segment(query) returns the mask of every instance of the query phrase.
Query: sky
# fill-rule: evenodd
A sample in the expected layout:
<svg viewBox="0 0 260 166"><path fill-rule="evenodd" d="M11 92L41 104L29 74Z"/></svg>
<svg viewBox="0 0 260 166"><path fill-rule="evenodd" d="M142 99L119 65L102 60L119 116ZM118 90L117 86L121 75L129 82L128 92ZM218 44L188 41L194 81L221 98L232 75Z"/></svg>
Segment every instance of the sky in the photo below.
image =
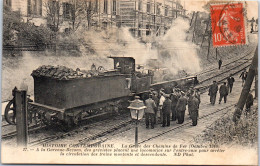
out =
<svg viewBox="0 0 260 166"><path fill-rule="evenodd" d="M210 0L202 0L204 1L198 0L181 0L182 5L184 5L187 10L188 13L192 11L205 11L202 7ZM247 16L250 20L252 17L257 18L258 16L258 2L256 1L246 1L247 3Z"/></svg>

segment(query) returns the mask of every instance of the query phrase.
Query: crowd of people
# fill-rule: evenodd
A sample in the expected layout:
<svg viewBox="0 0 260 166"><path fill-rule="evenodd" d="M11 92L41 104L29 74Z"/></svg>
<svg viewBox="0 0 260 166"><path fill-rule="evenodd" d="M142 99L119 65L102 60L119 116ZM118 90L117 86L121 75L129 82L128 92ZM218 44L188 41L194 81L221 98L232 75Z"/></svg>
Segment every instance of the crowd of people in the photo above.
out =
<svg viewBox="0 0 260 166"><path fill-rule="evenodd" d="M174 87L166 90L162 88L159 92L152 89L150 90L149 97L144 103L146 107L145 112L145 120L146 128L149 128L150 125L152 129L155 127L155 124L161 124L162 127L170 126L170 121L178 121L175 123L180 124L184 123L185 113L187 107L188 109L188 114L192 122L192 126L196 126L197 124L199 113L199 106L201 102L199 89L191 88L186 92L176 87ZM215 105L216 100L217 92L219 92L219 104L221 104L223 98L226 104L228 94L232 93L233 83L234 85L235 80L231 73L227 80L227 82L223 82L219 87L216 81L213 81L213 84L209 86L209 91L208 95L210 96L210 101L211 105ZM249 93L246 103L246 111L250 110L250 108L253 104L253 97L251 93ZM243 87L246 77L247 73L245 69L240 76L242 79L242 85Z"/></svg>
<svg viewBox="0 0 260 166"><path fill-rule="evenodd" d="M197 125L198 114L199 110L200 98L200 94L198 89L192 89L194 88L189 89L186 93L180 89L175 87L170 90L169 94L169 90L161 89L158 94L158 92L152 89L151 90L149 94L149 98L148 99L144 101L145 107L146 105L145 114L145 118L146 128L150 128L148 127L154 128L155 124L161 124L162 127L165 127L170 126L170 121L177 121L177 124L182 124L184 121L185 113L187 105L188 107L188 112L190 117L192 121L192 125L195 126Z"/></svg>
<svg viewBox="0 0 260 166"><path fill-rule="evenodd" d="M208 95L210 96L210 101L211 105L215 105L215 103L218 90L219 92L219 104L221 103L223 98L224 98L224 103L228 102L227 101L227 98L228 94L232 93L232 91L233 85L235 81L235 80L231 73L230 75L227 79L227 84L226 86L226 82L222 82L224 83L218 89L218 85L216 81L213 81L213 84L209 86L209 91ZM250 110L250 108L253 104L253 95L250 93L249 92L246 102L246 112L247 114ZM242 87L244 86L247 76L248 73L245 68L240 75L239 78L243 79L242 80Z"/></svg>

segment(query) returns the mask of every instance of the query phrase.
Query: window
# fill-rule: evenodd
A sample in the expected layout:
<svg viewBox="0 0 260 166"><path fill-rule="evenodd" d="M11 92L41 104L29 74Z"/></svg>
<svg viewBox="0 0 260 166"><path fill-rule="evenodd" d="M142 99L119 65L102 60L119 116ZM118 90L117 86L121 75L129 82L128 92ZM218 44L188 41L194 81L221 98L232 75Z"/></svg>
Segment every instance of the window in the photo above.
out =
<svg viewBox="0 0 260 166"><path fill-rule="evenodd" d="M28 15L40 15L41 17L42 13L42 0L28 0L27 3L28 1L27 6L27 11Z"/></svg>
<svg viewBox="0 0 260 166"><path fill-rule="evenodd" d="M108 5L108 0L104 0L104 13L107 14L107 13L108 9L107 11Z"/></svg>
<svg viewBox="0 0 260 166"><path fill-rule="evenodd" d="M9 7L13 6L12 5L12 0L4 0L4 5L5 5Z"/></svg>
<svg viewBox="0 0 260 166"><path fill-rule="evenodd" d="M149 1L147 4L147 13L150 13L151 5Z"/></svg>
<svg viewBox="0 0 260 166"><path fill-rule="evenodd" d="M160 10L160 6L161 5L157 4L156 14L159 15L160 15L161 11Z"/></svg>
<svg viewBox="0 0 260 166"><path fill-rule="evenodd" d="M168 14L168 7L165 7L165 16L169 15Z"/></svg>
<svg viewBox="0 0 260 166"><path fill-rule="evenodd" d="M138 10L141 11L142 9L142 1L140 0L138 4Z"/></svg>
<svg viewBox="0 0 260 166"><path fill-rule="evenodd" d="M150 35L150 25L146 25L146 36Z"/></svg>
<svg viewBox="0 0 260 166"><path fill-rule="evenodd" d="M95 11L93 12L98 12L98 0L95 0L95 10L94 8Z"/></svg>
<svg viewBox="0 0 260 166"><path fill-rule="evenodd" d="M116 15L116 0L113 0L113 8L112 6L113 15Z"/></svg>
<svg viewBox="0 0 260 166"><path fill-rule="evenodd" d="M71 19L72 17L72 12L73 8L72 10L72 4L67 3L63 3L62 7L63 5L63 17L66 19Z"/></svg>

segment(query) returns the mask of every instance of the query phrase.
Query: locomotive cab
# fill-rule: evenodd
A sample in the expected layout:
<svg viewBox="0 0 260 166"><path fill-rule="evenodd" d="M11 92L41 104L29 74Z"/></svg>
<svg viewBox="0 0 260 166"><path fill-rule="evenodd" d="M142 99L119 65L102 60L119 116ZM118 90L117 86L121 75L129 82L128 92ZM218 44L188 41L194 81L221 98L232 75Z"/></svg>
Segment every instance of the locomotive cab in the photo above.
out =
<svg viewBox="0 0 260 166"><path fill-rule="evenodd" d="M132 93L136 93L137 94L142 93L149 90L151 84L152 78L152 74L149 72L146 74L139 72L138 73L135 69L135 59L131 57L108 57L114 59L114 68L115 70L119 70L121 74L123 74L127 75L126 82L130 85L130 89Z"/></svg>
<svg viewBox="0 0 260 166"><path fill-rule="evenodd" d="M135 72L135 59L131 57L108 57L111 58L114 60L114 69L120 71L121 74L131 74Z"/></svg>

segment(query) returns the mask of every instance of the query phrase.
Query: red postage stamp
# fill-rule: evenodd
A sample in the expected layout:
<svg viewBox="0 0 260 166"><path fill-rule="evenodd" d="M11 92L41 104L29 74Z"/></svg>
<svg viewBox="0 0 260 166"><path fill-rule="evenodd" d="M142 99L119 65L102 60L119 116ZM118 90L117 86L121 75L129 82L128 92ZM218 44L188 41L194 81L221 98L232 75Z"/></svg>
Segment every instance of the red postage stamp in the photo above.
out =
<svg viewBox="0 0 260 166"><path fill-rule="evenodd" d="M244 14L244 10L243 3L229 3L227 4L219 4L211 5L211 18L212 32L213 46L215 47L226 46L237 45L241 45L246 44L246 32Z"/></svg>

